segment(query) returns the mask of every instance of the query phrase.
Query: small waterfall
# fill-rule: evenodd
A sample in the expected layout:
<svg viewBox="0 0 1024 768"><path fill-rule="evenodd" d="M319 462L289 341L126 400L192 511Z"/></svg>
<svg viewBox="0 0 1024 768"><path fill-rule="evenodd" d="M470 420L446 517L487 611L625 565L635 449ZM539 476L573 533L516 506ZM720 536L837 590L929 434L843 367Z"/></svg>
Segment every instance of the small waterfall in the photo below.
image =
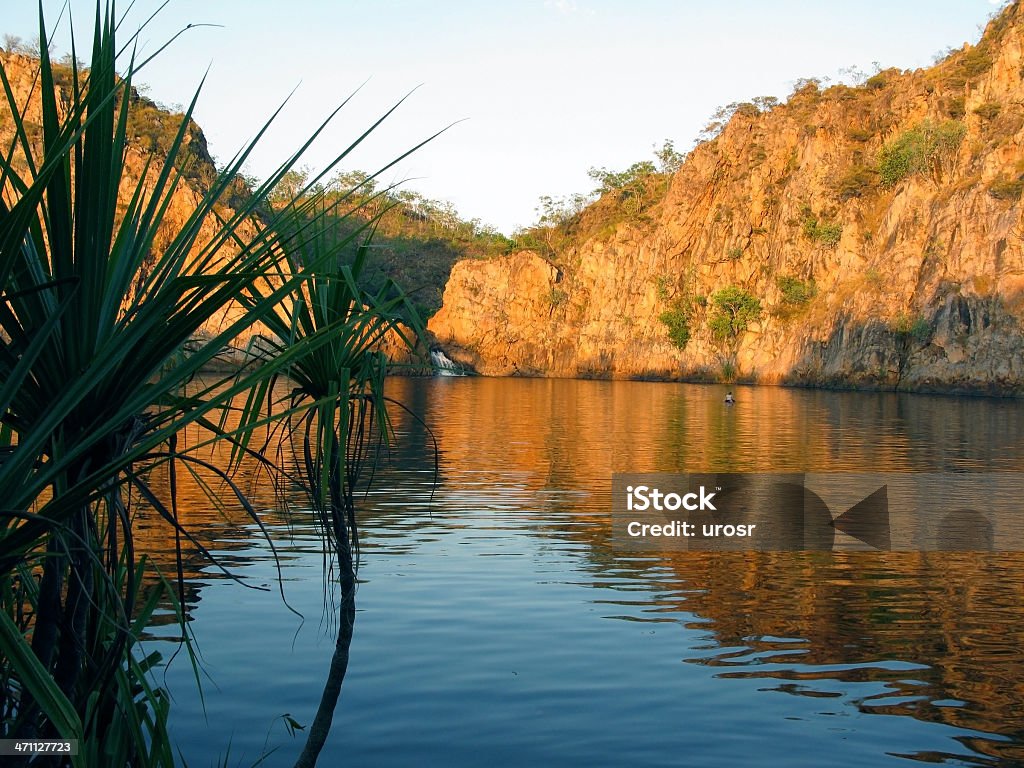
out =
<svg viewBox="0 0 1024 768"><path fill-rule="evenodd" d="M435 371L435 375L446 376L460 376L465 375L462 368L448 357L442 349L430 349L430 356L431 362Z"/></svg>

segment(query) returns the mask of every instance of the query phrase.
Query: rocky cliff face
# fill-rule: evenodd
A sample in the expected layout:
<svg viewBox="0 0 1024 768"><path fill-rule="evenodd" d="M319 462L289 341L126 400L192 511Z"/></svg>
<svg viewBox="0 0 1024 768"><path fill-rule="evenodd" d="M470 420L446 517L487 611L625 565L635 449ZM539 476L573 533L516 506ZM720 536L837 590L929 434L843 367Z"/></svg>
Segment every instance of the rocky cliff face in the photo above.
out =
<svg viewBox="0 0 1024 768"><path fill-rule="evenodd" d="M1024 393L1024 252L1021 199L1024 175L1024 12L1017 2L991 23L977 46L967 46L930 70L881 72L860 87L801 88L784 104L765 111L748 104L739 108L720 136L697 147L673 179L663 200L643 215L577 238L551 258L524 251L493 261L460 261L453 270L431 330L451 357L486 374L680 379L737 377L759 382L1003 393ZM731 286L757 299L761 312L723 334L716 300ZM683 345L670 341L666 320L683 320L691 338Z"/></svg>
<svg viewBox="0 0 1024 768"><path fill-rule="evenodd" d="M144 173L152 180L162 172L166 151L181 124L182 115L174 115L133 92L131 105L121 193L122 211L126 207L135 186ZM154 254L162 252L191 217L208 191L217 172L200 127L190 120L183 143L189 158L188 171L172 194L152 246ZM41 101L37 98L39 62L35 57L0 50L0 59L16 103L21 105L26 132L35 158L43 156ZM212 336L240 316L241 308L231 302L200 331ZM71 73L59 67L55 73L55 85L59 95L58 106L70 107ZM14 125L4 109L0 114L0 143L7 153L12 145ZM203 224L196 251L216 236L219 226L214 217L210 215ZM240 351L254 334L264 329L255 323L235 342ZM239 234L244 237L253 237L260 225L253 220L240 224ZM225 362L236 363L244 359L244 354L226 351ZM26 172L24 158L17 152L12 160L22 173ZM227 200L217 214L229 219L233 213ZM225 259L232 244L226 244L223 251ZM248 190L236 189L243 194Z"/></svg>

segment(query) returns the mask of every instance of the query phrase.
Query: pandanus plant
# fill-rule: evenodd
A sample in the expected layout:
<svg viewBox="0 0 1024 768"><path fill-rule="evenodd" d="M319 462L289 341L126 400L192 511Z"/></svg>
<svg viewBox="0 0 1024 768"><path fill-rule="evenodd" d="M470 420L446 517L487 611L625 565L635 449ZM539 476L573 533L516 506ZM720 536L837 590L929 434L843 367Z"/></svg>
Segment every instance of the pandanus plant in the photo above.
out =
<svg viewBox="0 0 1024 768"><path fill-rule="evenodd" d="M0 614L0 737L77 737L82 748L75 765L172 765L175 755L166 733L167 698L149 682L147 672L157 659L138 655L138 638L164 593L143 590L144 559L133 548L131 500L142 499L164 516L176 537L192 537L176 518L175 466L200 464L230 483L230 467L214 467L176 439L187 425L199 425L247 453L252 430L276 418L303 418L309 447L305 467L333 549L344 556L354 539L350 474L357 466L365 416L379 407L380 361L371 344L408 309L399 293L369 297L355 283L360 266L338 262L346 241L308 248L326 213L304 202L269 208L265 198L309 145L309 141L233 211L219 204L267 126L216 177L189 215L156 247L176 190L185 185L186 138L197 91L164 158L149 157L137 175L127 168L132 79L146 63L115 41L119 21L112 0L98 1L90 64L80 69L72 47L68 73L52 64L40 6L40 52L34 94L42 113L42 148L34 146L26 115L4 67L0 71L14 138L0 150ZM236 397L267 392L266 383L282 373L310 375L296 385L306 398L269 417L259 408L245 408L238 426L225 430L219 417ZM237 373L196 378L224 350L262 321L278 341L258 364ZM170 489L152 488L149 472L160 464L169 466ZM213 335L200 333L222 317L229 317ZM359 297L346 304L339 291ZM57 88L55 74L70 85Z"/></svg>
<svg viewBox="0 0 1024 768"><path fill-rule="evenodd" d="M374 459L370 452L388 441L390 432L383 386L388 360L380 348L384 343L413 349L424 331L412 302L391 280L372 293L364 288L363 273L370 250L369 238L353 249L354 234L342 234L345 229L333 213L346 203L345 195L300 226L280 232L286 272L266 280L259 291L247 297L247 306L258 307L271 287L281 282L287 274L315 264L310 279L295 288L290 301L280 303L262 320L267 332L257 344L271 360L280 357L297 343L306 343L326 334L337 342L316 346L292 361L285 371L291 386L283 403L264 402L274 387L262 387L247 401L247 409L258 412L265 407L287 414L258 453L273 464L282 465L281 446L293 447L313 519L322 534L330 565L326 572L335 573L340 597L336 644L321 700L296 766L313 766L328 734L346 670L354 627L358 536L355 495L364 470Z"/></svg>

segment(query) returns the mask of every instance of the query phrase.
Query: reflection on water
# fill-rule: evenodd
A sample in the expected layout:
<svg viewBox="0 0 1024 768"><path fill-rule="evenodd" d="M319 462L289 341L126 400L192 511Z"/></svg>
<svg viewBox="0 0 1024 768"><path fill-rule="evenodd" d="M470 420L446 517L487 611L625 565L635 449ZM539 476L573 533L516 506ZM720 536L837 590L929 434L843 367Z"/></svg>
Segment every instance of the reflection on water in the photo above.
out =
<svg viewBox="0 0 1024 768"><path fill-rule="evenodd" d="M717 387L647 383L445 378L389 381L390 394L422 416L436 438L439 460L436 488L433 439L421 423L396 410L397 438L359 509L364 534L359 609L350 670L322 764L376 765L513 763L615 765L873 765L905 758L972 765L1013 765L1024 760L1024 554L916 553L681 553L639 556L612 549L610 521L611 472L694 471L984 471L1024 469L1024 416L1016 402L920 396L738 388L736 408L723 408ZM285 598L304 623L281 602L274 559L260 529L234 506L218 511L193 489L182 498L182 518L230 569L259 591L225 580L199 556L187 560L189 612L208 674L204 715L188 665L179 660L167 670L175 730L190 765L208 765L231 746L231 761L250 765L264 749L275 749L266 765L290 765L300 746L275 719L286 713L305 724L311 719L332 648L330 618L323 618L322 562L316 537L293 496L293 515L281 514L270 484L251 467L240 481L252 493L278 554ZM166 567L173 545L162 525L147 520L139 537ZM156 636L173 636L173 627L153 627Z"/></svg>

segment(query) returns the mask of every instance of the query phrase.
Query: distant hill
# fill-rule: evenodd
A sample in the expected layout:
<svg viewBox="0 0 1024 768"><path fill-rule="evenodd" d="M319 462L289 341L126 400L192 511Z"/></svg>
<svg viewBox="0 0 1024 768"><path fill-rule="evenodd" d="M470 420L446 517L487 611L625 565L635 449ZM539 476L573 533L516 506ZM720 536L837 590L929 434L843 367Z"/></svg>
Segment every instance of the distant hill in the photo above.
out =
<svg viewBox="0 0 1024 768"><path fill-rule="evenodd" d="M348 234L370 221L376 221L372 241L372 255L366 275L368 287L375 288L389 277L411 295L424 318L430 317L441 305L441 296L453 265L461 259L481 259L508 253L512 242L478 220L462 220L450 204L434 201L401 187L386 188L362 170L338 173L318 189L326 205L336 207L335 220L341 234ZM286 185L304 185L305 177L300 173L282 181Z"/></svg>

